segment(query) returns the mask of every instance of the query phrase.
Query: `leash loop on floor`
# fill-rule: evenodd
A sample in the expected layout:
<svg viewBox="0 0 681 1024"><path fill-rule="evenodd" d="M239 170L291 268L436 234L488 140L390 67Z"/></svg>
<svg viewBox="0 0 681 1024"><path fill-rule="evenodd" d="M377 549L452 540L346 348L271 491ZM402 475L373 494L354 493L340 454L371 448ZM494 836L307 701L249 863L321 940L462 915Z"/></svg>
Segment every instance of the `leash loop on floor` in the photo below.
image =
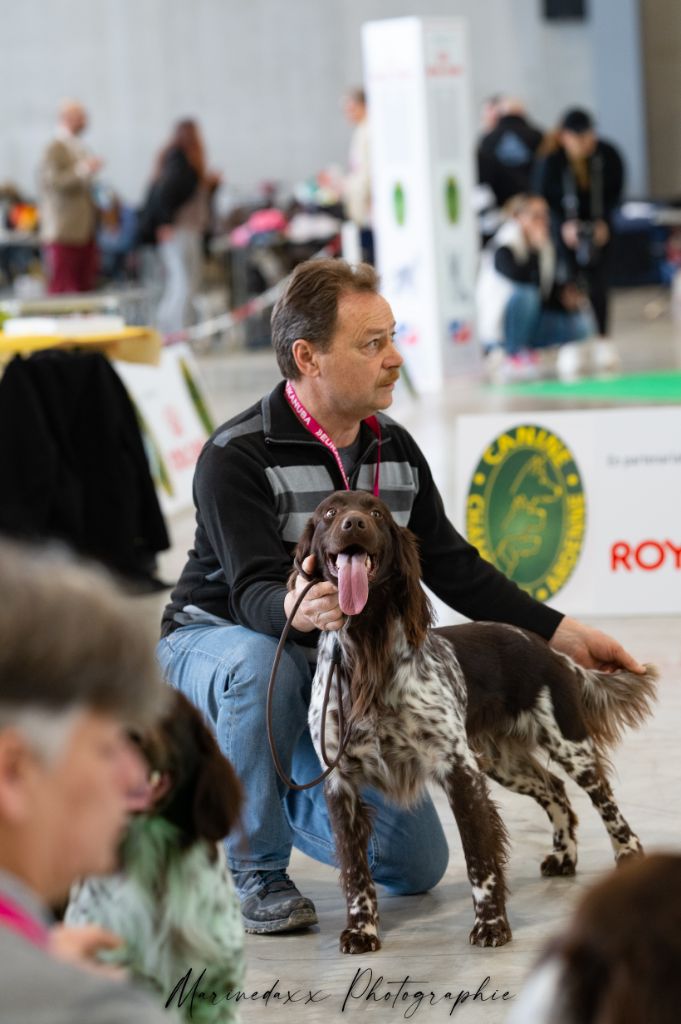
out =
<svg viewBox="0 0 681 1024"><path fill-rule="evenodd" d="M327 767L318 777L304 784L297 784L287 776L276 749L273 728L273 700L277 673L292 622L301 604L311 587L320 581L304 574L309 581L297 599L284 627L277 647L268 685L266 717L266 722L269 745L277 774L287 787L295 791L302 791L313 788L326 779L337 766L347 746L352 726L346 726L343 710L341 680L341 650L337 639L335 639L323 700L321 716L320 742L322 757ZM326 747L326 716L331 687L335 675L337 691L339 747L335 759L331 760Z"/></svg>

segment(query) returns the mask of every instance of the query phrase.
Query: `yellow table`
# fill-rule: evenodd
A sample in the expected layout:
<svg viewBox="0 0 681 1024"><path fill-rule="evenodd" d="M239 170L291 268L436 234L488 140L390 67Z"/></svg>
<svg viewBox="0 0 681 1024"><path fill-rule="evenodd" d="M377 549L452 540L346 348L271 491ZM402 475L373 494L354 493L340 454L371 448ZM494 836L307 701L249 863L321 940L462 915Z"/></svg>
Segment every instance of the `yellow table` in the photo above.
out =
<svg viewBox="0 0 681 1024"><path fill-rule="evenodd" d="M43 336L6 336L0 330L0 364L8 361L17 354L28 355L41 349L56 348L79 348L104 352L109 358L132 362L158 365L162 348L161 337L157 331L149 327L132 326L116 331L100 334L69 336L67 334Z"/></svg>

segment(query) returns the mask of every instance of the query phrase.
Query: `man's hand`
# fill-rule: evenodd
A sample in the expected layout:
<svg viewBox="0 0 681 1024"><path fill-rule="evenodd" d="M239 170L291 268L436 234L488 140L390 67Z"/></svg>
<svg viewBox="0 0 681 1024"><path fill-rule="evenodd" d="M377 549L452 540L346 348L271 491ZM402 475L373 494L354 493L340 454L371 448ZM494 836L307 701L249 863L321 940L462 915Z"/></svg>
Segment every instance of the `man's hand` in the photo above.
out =
<svg viewBox="0 0 681 1024"><path fill-rule="evenodd" d="M345 616L339 608L337 587L328 582L322 582L312 587L301 604L292 623L293 627L302 632L309 632L316 628L324 630L339 630L345 622ZM296 577L294 589L287 593L284 603L284 610L288 617L295 603L308 581L300 574ZM310 575L314 572L315 556L310 554L302 563L303 570Z"/></svg>
<svg viewBox="0 0 681 1024"><path fill-rule="evenodd" d="M610 672L625 669L636 674L643 674L645 670L616 640L601 631L585 625L572 618L565 617L559 625L549 643L552 648L571 657L574 661L586 668Z"/></svg>
<svg viewBox="0 0 681 1024"><path fill-rule="evenodd" d="M51 954L58 959L105 976L124 979L128 976L124 968L97 962L97 956L100 951L118 949L123 943L119 936L95 924L79 925L68 925L58 924L51 929L49 946Z"/></svg>

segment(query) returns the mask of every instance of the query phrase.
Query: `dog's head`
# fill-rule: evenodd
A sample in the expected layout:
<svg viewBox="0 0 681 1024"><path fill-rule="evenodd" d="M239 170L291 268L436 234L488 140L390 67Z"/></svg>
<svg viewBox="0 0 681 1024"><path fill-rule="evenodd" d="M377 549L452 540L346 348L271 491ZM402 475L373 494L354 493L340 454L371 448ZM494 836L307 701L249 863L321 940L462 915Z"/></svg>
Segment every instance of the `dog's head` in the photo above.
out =
<svg viewBox="0 0 681 1024"><path fill-rule="evenodd" d="M199 839L216 842L230 833L238 822L242 799L241 786L229 761L222 755L215 738L197 709L179 692L173 691L169 711L156 727L135 739L149 766L150 784L146 796L141 799L136 809L162 816L181 830L184 845L188 846Z"/></svg>
<svg viewBox="0 0 681 1024"><path fill-rule="evenodd" d="M590 1024L619 1021L672 1023L678 1021L681 987L677 980L681 949L681 856L673 853L660 853L625 862L587 892L580 902L565 933L548 951L562 961L559 993L562 1012L550 1018L563 1024Z"/></svg>
<svg viewBox="0 0 681 1024"><path fill-rule="evenodd" d="M416 538L410 531L397 525L387 505L367 491L337 491L321 502L306 525L297 547L296 560L299 566L310 553L315 556L314 576L332 582L338 587L340 608L345 615L355 617L366 611L377 610L387 613L393 606L401 615L409 642L415 645L422 643L431 620L430 605L420 585L420 563Z"/></svg>

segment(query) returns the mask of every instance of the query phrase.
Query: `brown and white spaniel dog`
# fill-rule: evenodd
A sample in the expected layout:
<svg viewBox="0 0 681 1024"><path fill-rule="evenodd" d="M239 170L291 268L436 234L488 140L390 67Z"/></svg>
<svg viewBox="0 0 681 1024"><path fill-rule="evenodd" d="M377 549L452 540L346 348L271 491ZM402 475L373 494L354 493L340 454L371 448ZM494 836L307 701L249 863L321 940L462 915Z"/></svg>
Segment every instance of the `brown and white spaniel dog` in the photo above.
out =
<svg viewBox="0 0 681 1024"><path fill-rule="evenodd" d="M324 784L349 917L339 943L342 952L359 953L380 949L376 892L368 868L367 847L371 824L359 790L369 784L403 807L415 804L428 781L438 782L445 790L459 829L473 895L475 919L469 942L482 946L500 946L512 938L505 907L506 829L489 794L485 774L511 789L534 797L548 814L553 828L553 847L540 868L545 875L573 875L576 865L575 818L561 780L542 765L550 756L588 793L609 834L617 861L642 853L641 844L613 801L604 753L618 739L623 726L637 726L649 712L657 672L650 666L644 676L584 670L533 633L506 625L485 622L431 630L432 609L420 584L420 564L415 536L395 523L387 506L367 492L341 490L320 503L297 545L298 564L310 554L315 554L315 576L338 584L340 608L348 617L341 630L321 632L309 717L312 738L321 761L320 729L324 692L336 641L341 645L343 710L352 730L343 758ZM327 755L339 747L336 689L332 688L326 718Z"/></svg>

